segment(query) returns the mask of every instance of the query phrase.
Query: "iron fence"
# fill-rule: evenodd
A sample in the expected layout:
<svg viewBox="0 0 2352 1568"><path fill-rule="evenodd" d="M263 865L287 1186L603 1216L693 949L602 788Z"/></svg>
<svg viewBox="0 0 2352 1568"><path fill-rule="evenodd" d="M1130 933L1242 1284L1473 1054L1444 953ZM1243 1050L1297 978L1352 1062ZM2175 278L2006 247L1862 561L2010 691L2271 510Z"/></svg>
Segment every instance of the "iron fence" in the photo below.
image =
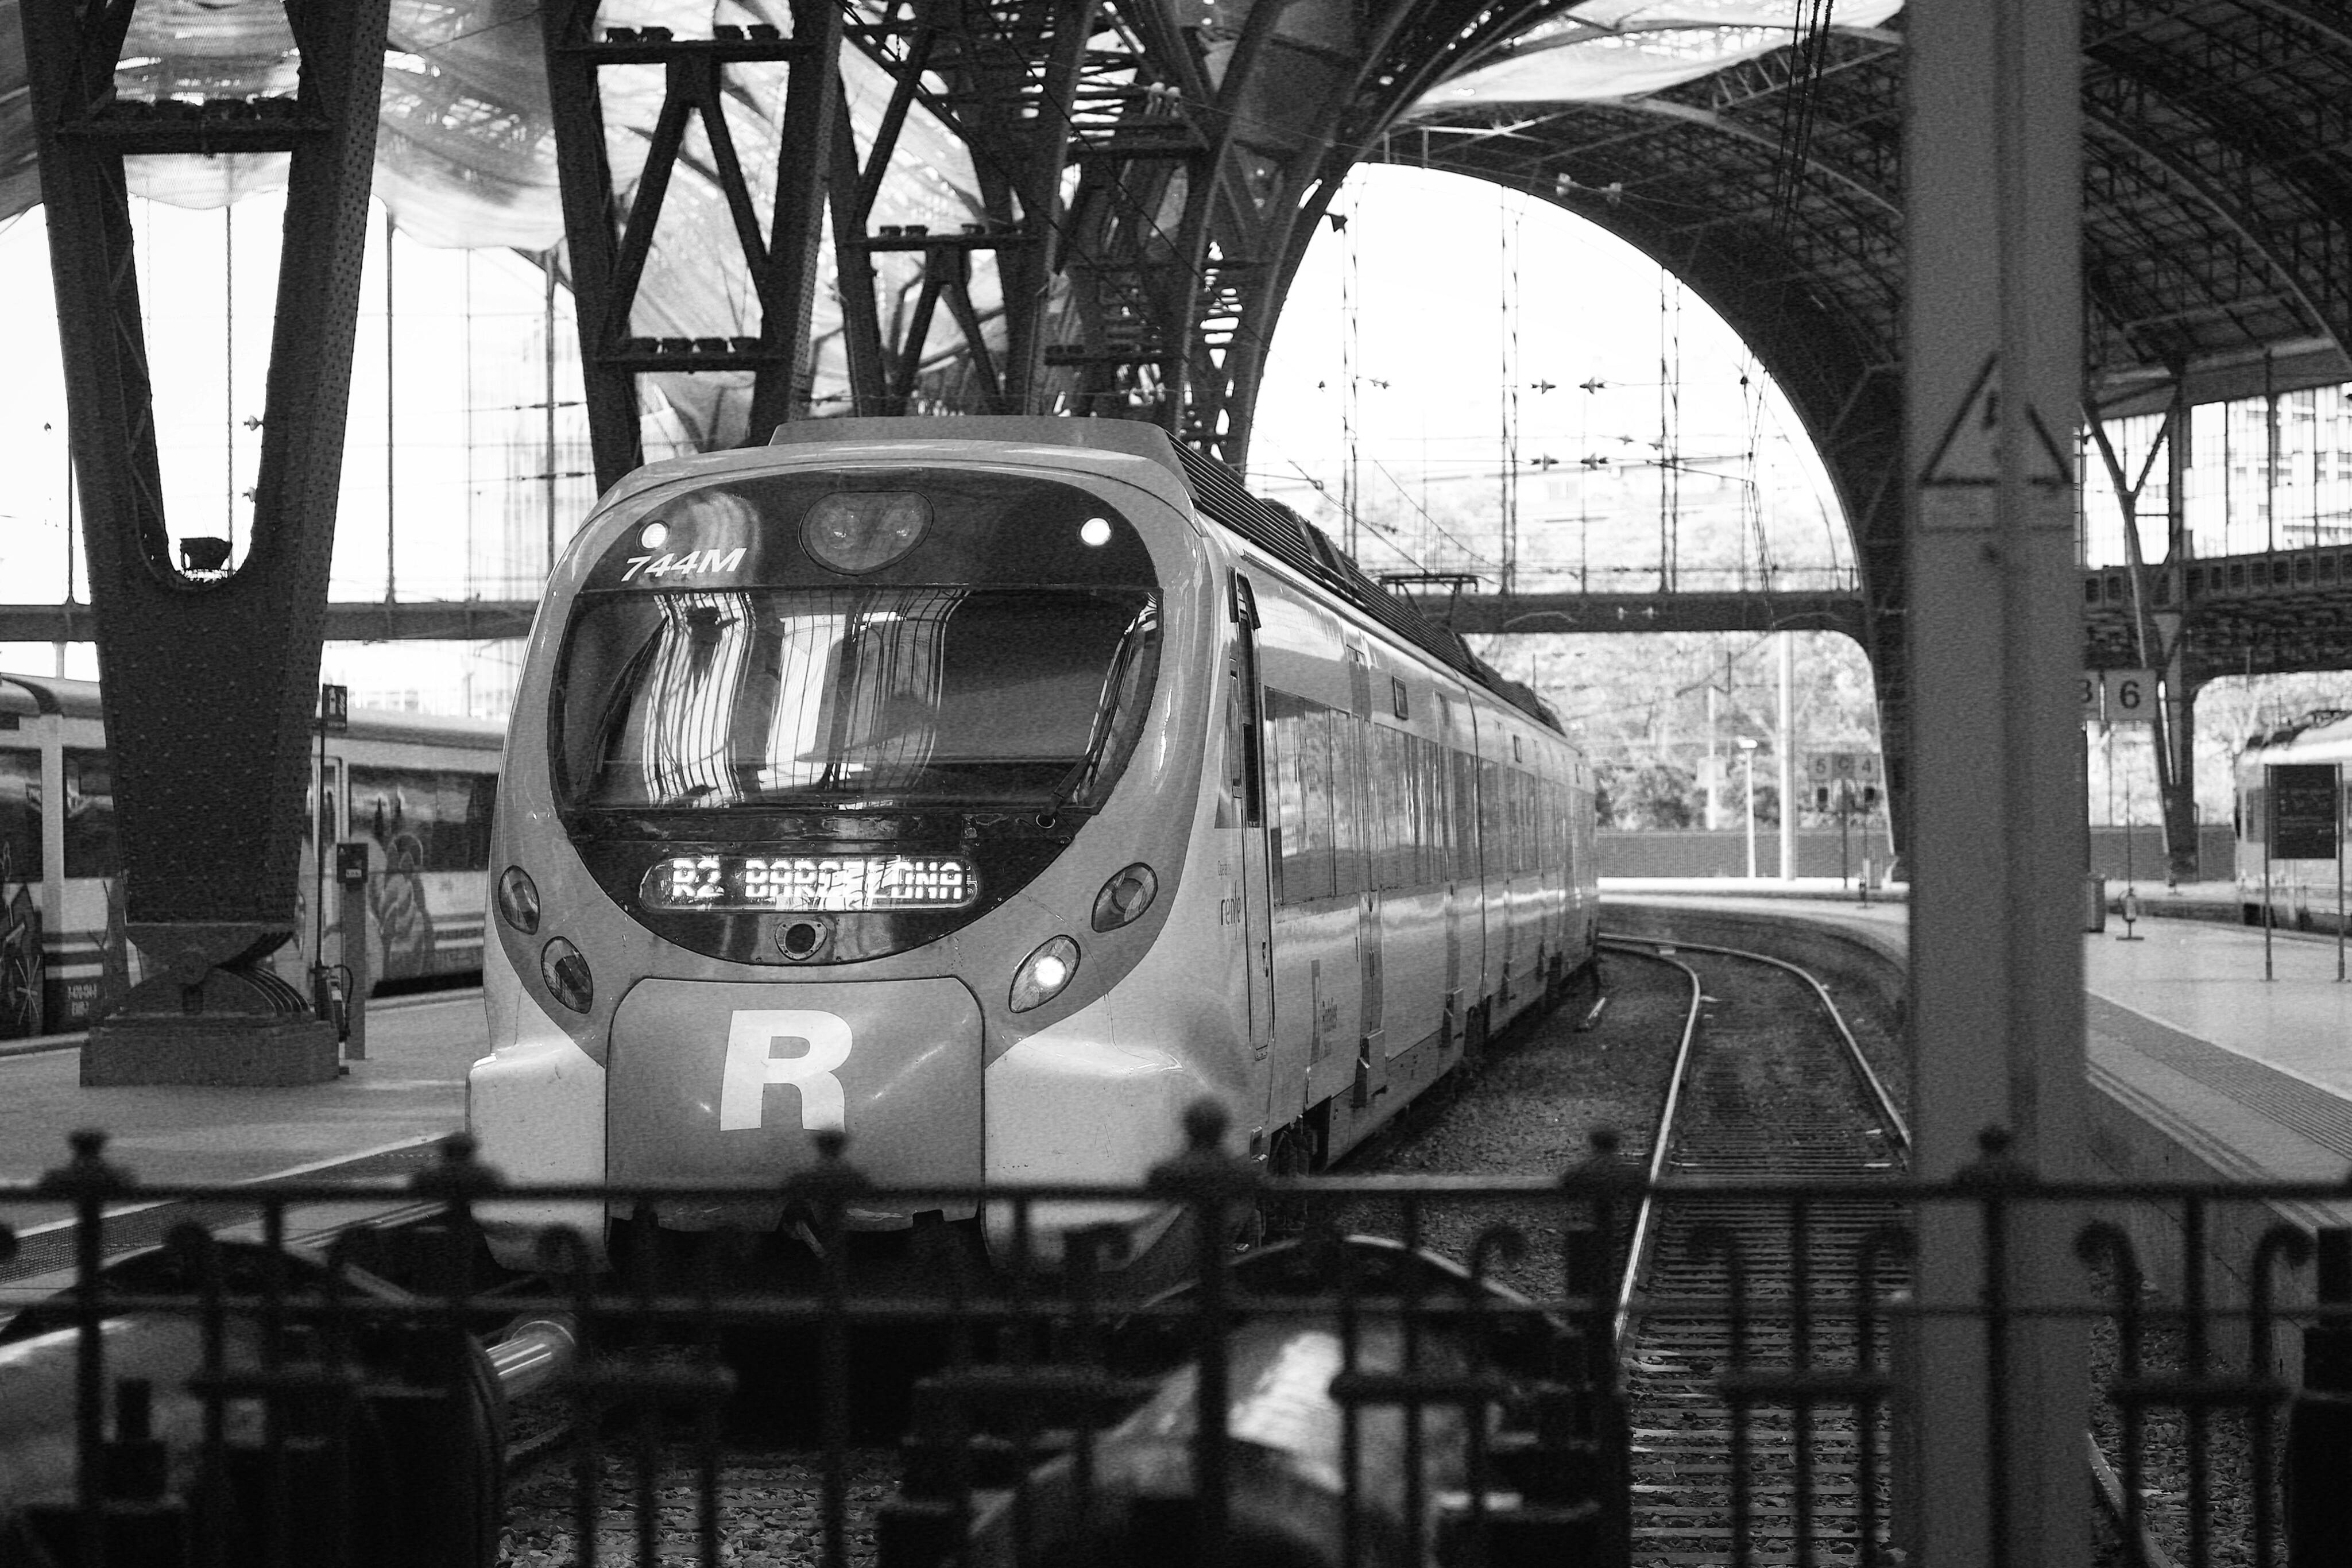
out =
<svg viewBox="0 0 2352 1568"><path fill-rule="evenodd" d="M407 1183L144 1186L109 1163L95 1134L40 1184L0 1187L0 1288L16 1314L0 1334L0 1564L34 1567L810 1562L822 1564L1434 1563L1922 1561L1910 1510L1945 1456L1920 1387L1972 1390L1995 1465L2084 1467L2080 1450L2047 1453L2036 1335L2061 1349L2059 1386L2105 1456L2119 1562L2336 1563L2352 1529L2352 1245L2308 1218L2352 1198L2352 1186L2036 1184L1993 1157L1953 1183L1651 1183L1608 1154L1552 1178L1263 1178L1197 1116L1191 1148L1139 1187L1042 1186L935 1193L984 1217L875 1236L849 1223L868 1186L837 1140L781 1189L508 1187L457 1139ZM578 1205L608 1223L545 1233L531 1276L489 1267L480 1228L520 1203ZM1700 1209L1738 1199L1741 1220L1686 1225L1621 1306L1621 1271L1636 1207L1648 1197ZM756 1199L781 1206L786 1220L769 1239L662 1231L660 1205ZM766 1557L747 1551L745 1518L774 1508L773 1466L792 1467L803 1522ZM324 1205L394 1211L310 1248L292 1239ZM1055 1235L1055 1205L1124 1206L1124 1221ZM522 1491L560 1499L524 1543L507 1515ZM1170 1233L1137 1259L1120 1249L1156 1216ZM1699 1435L1671 1456L1661 1421Z"/></svg>

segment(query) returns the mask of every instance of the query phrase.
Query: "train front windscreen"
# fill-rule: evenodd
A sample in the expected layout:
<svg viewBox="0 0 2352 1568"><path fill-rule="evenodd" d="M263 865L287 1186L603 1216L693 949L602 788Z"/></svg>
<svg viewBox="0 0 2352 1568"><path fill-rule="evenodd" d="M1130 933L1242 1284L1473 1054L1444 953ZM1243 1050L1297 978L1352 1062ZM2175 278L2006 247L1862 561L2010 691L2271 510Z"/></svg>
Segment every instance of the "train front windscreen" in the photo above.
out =
<svg viewBox="0 0 2352 1568"><path fill-rule="evenodd" d="M709 810L740 806L855 808L945 805L1044 810L1091 801L1132 744L1148 694L1157 632L1151 595L1139 591L877 587L617 595L583 609L569 653L572 670L615 671L614 678L568 682L562 794L567 808Z"/></svg>
<svg viewBox="0 0 2352 1568"><path fill-rule="evenodd" d="M1125 518L1076 486L948 469L847 476L774 476L693 490L656 507L613 545L584 583L558 674L556 788L564 810L704 810L740 806L866 808L895 804L1054 809L1098 800L1133 745L1157 669L1158 591L1146 549Z"/></svg>
<svg viewBox="0 0 2352 1568"><path fill-rule="evenodd" d="M1129 519L1078 486L983 471L886 470L740 478L670 497L628 527L588 572L567 630L554 689L552 779L558 808L601 883L638 918L693 947L728 956L774 953L740 918L819 910L895 917L843 927L824 956L870 956L938 935L1013 893L1108 795L1141 737L1159 668L1160 595L1146 547Z"/></svg>

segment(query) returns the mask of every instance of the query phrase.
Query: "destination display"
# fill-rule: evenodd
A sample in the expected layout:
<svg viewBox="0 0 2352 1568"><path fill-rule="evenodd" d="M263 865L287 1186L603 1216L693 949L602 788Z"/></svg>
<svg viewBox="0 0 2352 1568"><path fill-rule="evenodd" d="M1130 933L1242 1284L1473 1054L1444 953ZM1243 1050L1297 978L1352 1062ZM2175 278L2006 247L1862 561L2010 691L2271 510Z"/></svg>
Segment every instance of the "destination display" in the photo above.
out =
<svg viewBox="0 0 2352 1568"><path fill-rule="evenodd" d="M715 912L889 911L965 908L976 904L979 892L978 869L966 860L952 856L859 855L751 856L733 854L677 856L650 867L640 884L640 901L647 909Z"/></svg>

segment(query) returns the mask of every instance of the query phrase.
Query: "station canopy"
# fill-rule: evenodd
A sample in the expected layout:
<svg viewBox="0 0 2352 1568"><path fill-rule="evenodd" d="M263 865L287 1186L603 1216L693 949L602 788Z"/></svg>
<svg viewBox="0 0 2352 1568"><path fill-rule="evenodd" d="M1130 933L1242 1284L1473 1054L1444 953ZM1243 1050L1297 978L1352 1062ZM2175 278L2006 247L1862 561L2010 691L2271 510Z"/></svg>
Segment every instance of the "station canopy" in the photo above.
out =
<svg viewBox="0 0 2352 1568"><path fill-rule="evenodd" d="M1795 301L1810 339L1836 338L1834 385L1899 359L1901 27L1897 0L1591 0L1557 9L1433 83L1373 143L1373 156L1470 174L1558 202L1638 246L1697 289L1783 373L1814 345L1770 341ZM2095 395L2111 409L2158 406L2177 376L2190 378L2200 401L2352 379L2352 22L2335 0L2084 0L2085 323ZM562 271L561 224L539 11L528 0L393 0L374 188L403 234L426 246L516 248ZM127 98L216 99L292 93L296 57L279 0L139 0L117 88ZM756 331L753 299L717 188L692 172L703 147L698 126L671 191L633 329L648 336L724 337ZM982 214L971 162L955 136L916 108L871 221L950 233ZM128 159L135 193L190 207L215 206L283 183L283 155ZM38 201L16 0L0 0L0 222ZM658 66L602 72L609 154L625 201L663 95ZM717 23L792 25L777 0L606 0L598 22L701 36ZM701 444L735 440L749 392L743 372L661 377L664 392ZM782 68L745 78L728 111L748 172L771 182L784 84ZM1245 4L1140 0L1174 7L1213 82ZM851 48L843 53L847 101L862 144L881 120L890 87L881 68ZM845 386L831 289L817 290L818 397ZM975 300L995 293L991 256L974 255Z"/></svg>

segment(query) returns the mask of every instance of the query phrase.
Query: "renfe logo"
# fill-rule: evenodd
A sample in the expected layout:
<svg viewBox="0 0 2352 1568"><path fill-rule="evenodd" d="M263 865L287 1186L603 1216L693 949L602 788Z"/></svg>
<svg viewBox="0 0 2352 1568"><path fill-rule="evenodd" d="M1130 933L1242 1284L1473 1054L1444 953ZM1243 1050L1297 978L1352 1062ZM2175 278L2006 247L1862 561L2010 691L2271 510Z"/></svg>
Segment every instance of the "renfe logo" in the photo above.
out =
<svg viewBox="0 0 2352 1568"><path fill-rule="evenodd" d="M778 1083L798 1088L802 1127L808 1131L845 1131L845 1092L834 1071L847 1061L853 1045L847 1022L836 1015L814 1009L740 1010L731 1015L719 1109L719 1130L756 1129L762 1124L765 1089Z"/></svg>

